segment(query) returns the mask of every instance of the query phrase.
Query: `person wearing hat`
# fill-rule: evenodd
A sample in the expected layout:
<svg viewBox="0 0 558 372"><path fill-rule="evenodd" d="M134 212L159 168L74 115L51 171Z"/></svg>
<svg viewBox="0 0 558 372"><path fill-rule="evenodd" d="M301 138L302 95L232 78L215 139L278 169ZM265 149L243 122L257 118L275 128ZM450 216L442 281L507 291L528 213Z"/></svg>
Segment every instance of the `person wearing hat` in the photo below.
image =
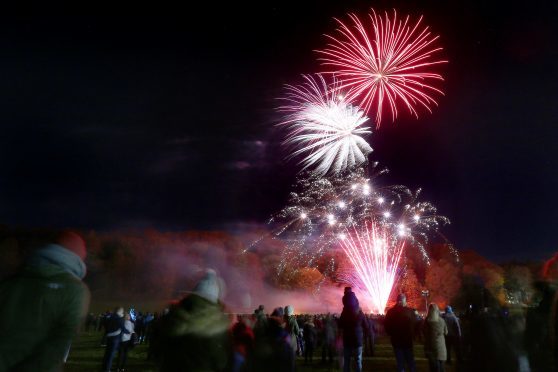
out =
<svg viewBox="0 0 558 372"><path fill-rule="evenodd" d="M416 368L413 350L413 339L415 332L417 320L413 309L407 307L406 296L402 293L397 296L397 302L395 306L388 310L385 318L384 325L386 333L390 336L396 359L398 372L405 371L405 364L409 371L415 372Z"/></svg>
<svg viewBox="0 0 558 372"><path fill-rule="evenodd" d="M440 315L440 311L436 303L431 303L429 306L427 315L424 322L422 331L424 336L424 349L425 355L429 363L429 367L430 371L439 372L445 372L444 363L447 359L447 354L446 350L445 337L448 333L447 326L444 320Z"/></svg>
<svg viewBox="0 0 558 372"><path fill-rule="evenodd" d="M359 302L357 298L355 293L352 291L352 287L345 287L344 291L344 295L342 299L343 307L344 305L343 311L347 311L354 312L358 311L359 307Z"/></svg>
<svg viewBox="0 0 558 372"><path fill-rule="evenodd" d="M451 306L447 306L446 309L444 319L447 325L448 333L445 340L446 344L447 354L447 363L450 364L452 363L451 356L452 355L451 351L454 350L456 355L456 358L459 363L462 361L461 352L461 339L462 335L460 323Z"/></svg>
<svg viewBox="0 0 558 372"><path fill-rule="evenodd" d="M291 338L287 323L287 314L284 307L278 307L273 310L268 320L268 330L269 338L267 347L271 346L270 352L264 360L253 369L256 371L283 372L294 372L296 359L291 342Z"/></svg>
<svg viewBox="0 0 558 372"><path fill-rule="evenodd" d="M295 357L298 349L298 339L301 334L301 331L296 318L294 314L294 309L292 305L288 305L284 308L285 320L286 328L289 333L290 337L290 342L293 354L293 361Z"/></svg>
<svg viewBox="0 0 558 372"><path fill-rule="evenodd" d="M68 355L71 343L85 317L89 304L89 290L82 281L86 273L85 259L86 255L86 246L80 235L70 231L65 231L58 236L54 242L32 252L23 269L13 277L0 283L0 365L0 371L38 371L45 372L61 370L64 362Z"/></svg>
<svg viewBox="0 0 558 372"><path fill-rule="evenodd" d="M222 371L226 366L230 349L228 330L230 323L229 319L225 314L221 301L223 297L224 283L214 270L208 269L190 294L183 299L165 315L160 320L154 353L160 371Z"/></svg>
<svg viewBox="0 0 558 372"><path fill-rule="evenodd" d="M349 372L351 369L351 360L354 359L357 372L362 371L362 359L364 332L368 325L364 314L358 305L358 300L350 287L347 287L342 300L344 307L338 322L338 326L342 333L343 345L343 372Z"/></svg>

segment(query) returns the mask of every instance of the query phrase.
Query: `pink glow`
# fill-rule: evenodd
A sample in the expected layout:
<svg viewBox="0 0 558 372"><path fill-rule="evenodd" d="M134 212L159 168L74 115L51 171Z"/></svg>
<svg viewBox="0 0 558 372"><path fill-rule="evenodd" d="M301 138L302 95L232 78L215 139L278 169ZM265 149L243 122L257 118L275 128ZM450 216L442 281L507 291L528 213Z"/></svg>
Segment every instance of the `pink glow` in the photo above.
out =
<svg viewBox="0 0 558 372"><path fill-rule="evenodd" d="M350 273L346 276L346 280L366 296L360 299L371 312L383 314L391 292L396 280L399 263L404 247L404 242L394 242L390 240L390 235L382 228L373 223L367 223L362 231L358 231L356 228L339 237L339 241L352 266Z"/></svg>

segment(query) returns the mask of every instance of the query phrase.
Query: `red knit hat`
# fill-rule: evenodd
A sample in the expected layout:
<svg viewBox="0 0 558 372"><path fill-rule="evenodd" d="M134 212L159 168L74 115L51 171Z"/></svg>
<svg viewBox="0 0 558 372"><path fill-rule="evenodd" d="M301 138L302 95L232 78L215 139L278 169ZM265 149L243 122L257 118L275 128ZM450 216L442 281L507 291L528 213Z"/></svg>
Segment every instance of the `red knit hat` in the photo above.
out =
<svg viewBox="0 0 558 372"><path fill-rule="evenodd" d="M60 245L79 256L84 261L87 254L85 241L83 239L80 235L72 231L65 231L60 234L56 240L56 243Z"/></svg>

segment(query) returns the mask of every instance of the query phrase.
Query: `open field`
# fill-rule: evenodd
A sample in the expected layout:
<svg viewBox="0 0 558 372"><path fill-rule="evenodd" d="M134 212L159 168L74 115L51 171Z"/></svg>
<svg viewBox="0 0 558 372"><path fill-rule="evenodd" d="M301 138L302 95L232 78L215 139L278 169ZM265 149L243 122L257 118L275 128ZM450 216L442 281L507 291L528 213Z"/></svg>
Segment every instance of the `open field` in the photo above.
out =
<svg viewBox="0 0 558 372"><path fill-rule="evenodd" d="M64 370L79 372L99 371L104 350L100 345L101 333L95 332L83 332L73 345L68 361ZM374 357L364 357L363 366L363 371L395 371L395 360L391 346L386 338L381 338L376 346L376 352ZM128 365L125 371L157 371L154 365L146 361L147 349L146 345L139 345L128 354ZM337 362L330 366L321 364L319 356L322 354L316 353L313 366L303 366L303 358L298 358L297 365L297 371L341 371ZM427 362L423 355L422 345L415 345L415 352L418 371L428 371ZM447 368L446 372L453 372L453 368Z"/></svg>

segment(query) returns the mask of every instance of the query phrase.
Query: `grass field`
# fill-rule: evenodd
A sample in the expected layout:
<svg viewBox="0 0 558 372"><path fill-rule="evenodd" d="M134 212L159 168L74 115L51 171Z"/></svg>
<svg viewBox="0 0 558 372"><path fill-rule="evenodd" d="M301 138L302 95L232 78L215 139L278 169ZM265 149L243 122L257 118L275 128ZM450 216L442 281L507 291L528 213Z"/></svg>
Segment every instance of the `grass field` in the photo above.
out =
<svg viewBox="0 0 558 372"><path fill-rule="evenodd" d="M82 372L97 371L101 371L101 362L104 350L100 345L101 333L93 332L82 333L74 343L64 370L69 371ZM392 349L387 339L381 337L376 346L376 352L374 357L364 357L363 366L363 371L395 371L395 361ZM155 367L146 361L147 349L145 345L139 345L129 352L126 371L156 371ZM297 359L297 372L302 371L341 371L337 362L330 366L320 364L320 358L317 351L316 353L313 366L304 366L302 357ZM415 352L418 371L428 371L427 362L423 355L423 349L421 345L415 345ZM446 372L453 372L453 368L447 368Z"/></svg>

